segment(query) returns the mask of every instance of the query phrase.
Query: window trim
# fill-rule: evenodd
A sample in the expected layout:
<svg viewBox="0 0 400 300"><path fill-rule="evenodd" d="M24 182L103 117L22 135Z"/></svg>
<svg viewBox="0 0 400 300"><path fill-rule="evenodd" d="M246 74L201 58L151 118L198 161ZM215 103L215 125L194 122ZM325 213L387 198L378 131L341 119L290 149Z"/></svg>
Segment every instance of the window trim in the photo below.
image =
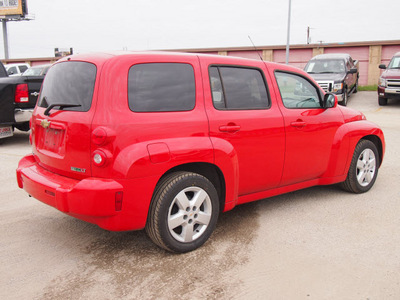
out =
<svg viewBox="0 0 400 300"><path fill-rule="evenodd" d="M269 89L265 75L262 69L257 67L251 66L238 65L224 64L210 64L208 67L208 77L210 86L210 90L211 94L212 104L215 109L219 111L238 111L261 110L267 110L271 108L271 103L272 103L270 95ZM226 93L224 85L221 74L219 69L220 67L247 69L251 69L259 72L263 81L264 85L266 89L267 99L267 106L263 108L227 108L226 95ZM215 107L212 92L212 86L210 73L210 69L214 67L216 67L219 75L220 77L222 89L224 94L224 98L225 108L219 108Z"/></svg>
<svg viewBox="0 0 400 300"><path fill-rule="evenodd" d="M324 109L323 106L323 100L322 100L324 95L321 88L320 89L319 85L316 86L313 81L312 81L308 78L302 74L291 71L283 70L279 69L275 69L274 71L274 75L275 79L281 98L281 102L283 106L287 109ZM294 107L289 107L285 106L279 85L276 77L276 73L282 73L299 76L311 84L317 91L317 93L319 98L320 106L322 107L316 108L318 107L312 108L314 107L303 107L305 108L298 107L300 108Z"/></svg>

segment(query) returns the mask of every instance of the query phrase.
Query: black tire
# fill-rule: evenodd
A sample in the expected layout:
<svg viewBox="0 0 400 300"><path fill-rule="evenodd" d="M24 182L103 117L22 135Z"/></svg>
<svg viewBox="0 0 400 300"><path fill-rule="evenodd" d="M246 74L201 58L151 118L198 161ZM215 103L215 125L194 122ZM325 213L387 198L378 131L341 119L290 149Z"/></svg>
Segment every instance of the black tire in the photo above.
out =
<svg viewBox="0 0 400 300"><path fill-rule="evenodd" d="M347 106L348 98L348 94L347 87L344 88L344 94L342 102L341 100L341 105L343 106Z"/></svg>
<svg viewBox="0 0 400 300"><path fill-rule="evenodd" d="M388 101L388 99L383 97L378 97L378 100L379 106L386 106Z"/></svg>
<svg viewBox="0 0 400 300"><path fill-rule="evenodd" d="M25 122L25 123L16 124L15 126L18 130L26 132L30 130L29 122Z"/></svg>
<svg viewBox="0 0 400 300"><path fill-rule="evenodd" d="M358 91L358 79L359 81L358 77L354 88L354 92L352 93L357 93Z"/></svg>
<svg viewBox="0 0 400 300"><path fill-rule="evenodd" d="M368 140L361 140L357 145L354 152L349 170L345 181L341 183L341 187L345 190L349 192L356 193L362 193L366 192L371 189L374 184L378 174L379 164L380 166L379 159L380 161L379 154L377 148L374 143Z"/></svg>
<svg viewBox="0 0 400 300"><path fill-rule="evenodd" d="M192 251L203 245L208 239L215 228L219 213L219 201L217 192L213 184L205 177L196 173L186 172L176 172L168 175L160 181L156 187L150 207L146 227L146 232L152 241L160 247L172 252L181 253ZM199 199L198 203L195 199Z"/></svg>

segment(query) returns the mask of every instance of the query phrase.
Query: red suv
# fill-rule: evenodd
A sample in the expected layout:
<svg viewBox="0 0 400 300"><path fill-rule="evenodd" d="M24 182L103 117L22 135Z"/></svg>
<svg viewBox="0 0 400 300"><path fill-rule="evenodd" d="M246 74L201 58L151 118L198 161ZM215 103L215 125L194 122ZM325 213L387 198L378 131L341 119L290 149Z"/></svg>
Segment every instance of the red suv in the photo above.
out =
<svg viewBox="0 0 400 300"><path fill-rule="evenodd" d="M145 229L149 236L158 245L172 252L187 252L201 246L209 237L214 229L220 212L227 211L240 204L312 186L341 183L344 189L356 193L366 192L374 185L384 154L385 146L383 133L379 127L367 121L362 113L338 105L336 96L324 93L313 79L302 70L284 65L231 57L153 52L140 53L76 55L61 60L51 67L45 79L31 122L31 141L34 152L20 161L17 171L18 186L37 199L69 215L95 224L107 230L117 231Z"/></svg>

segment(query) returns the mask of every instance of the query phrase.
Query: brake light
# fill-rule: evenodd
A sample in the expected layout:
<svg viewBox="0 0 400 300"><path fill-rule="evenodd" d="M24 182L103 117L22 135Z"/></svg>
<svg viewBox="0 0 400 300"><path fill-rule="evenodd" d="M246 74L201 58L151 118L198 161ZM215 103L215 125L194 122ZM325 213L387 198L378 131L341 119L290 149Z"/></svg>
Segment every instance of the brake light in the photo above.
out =
<svg viewBox="0 0 400 300"><path fill-rule="evenodd" d="M29 95L28 84L19 84L16 86L15 97L15 103L24 103L29 102Z"/></svg>
<svg viewBox="0 0 400 300"><path fill-rule="evenodd" d="M100 127L97 127L92 133L92 142L97 145L99 146L105 143L105 142L107 138L107 133L105 129Z"/></svg>

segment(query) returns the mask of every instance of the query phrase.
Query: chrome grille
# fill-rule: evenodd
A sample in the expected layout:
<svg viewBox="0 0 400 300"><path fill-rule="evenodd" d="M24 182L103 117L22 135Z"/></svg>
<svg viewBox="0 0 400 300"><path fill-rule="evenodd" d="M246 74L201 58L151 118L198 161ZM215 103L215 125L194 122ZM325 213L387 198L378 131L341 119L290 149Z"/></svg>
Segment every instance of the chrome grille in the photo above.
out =
<svg viewBox="0 0 400 300"><path fill-rule="evenodd" d="M317 82L322 89L326 92L331 92L333 88L333 81L317 81Z"/></svg>
<svg viewBox="0 0 400 300"><path fill-rule="evenodd" d="M387 87L390 88L400 88L400 80L398 79L387 79Z"/></svg>

